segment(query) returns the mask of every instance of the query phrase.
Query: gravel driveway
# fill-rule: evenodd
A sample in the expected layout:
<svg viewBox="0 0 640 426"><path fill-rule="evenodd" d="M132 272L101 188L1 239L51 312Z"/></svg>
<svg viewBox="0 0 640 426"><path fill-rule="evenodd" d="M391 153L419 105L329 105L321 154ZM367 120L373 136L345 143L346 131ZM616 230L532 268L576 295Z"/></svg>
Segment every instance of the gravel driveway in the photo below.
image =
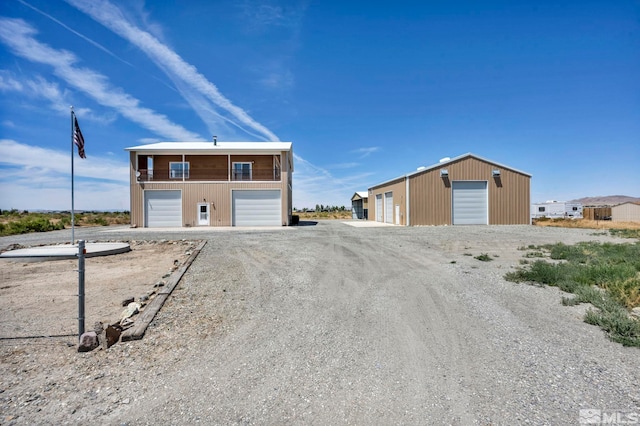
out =
<svg viewBox="0 0 640 426"><path fill-rule="evenodd" d="M141 341L118 344L106 351L77 354L67 347L55 349L66 361L28 367L41 370L54 385L32 384L40 404L8 402L6 381L0 395L14 414L0 423L77 423L91 420L101 424L449 424L579 424L580 409L626 412L640 416L640 350L610 342L599 328L582 322L585 306L563 307L560 290L506 282L502 276L517 265L524 252L517 248L533 244L588 240L626 242L587 230L524 226L356 228L337 221L321 221L316 225L267 230L163 232L121 229L82 229L75 234L88 240L208 238L208 242ZM68 231L47 234L0 238L0 245L63 241ZM473 258L483 252L495 257L492 262L481 262Z"/></svg>

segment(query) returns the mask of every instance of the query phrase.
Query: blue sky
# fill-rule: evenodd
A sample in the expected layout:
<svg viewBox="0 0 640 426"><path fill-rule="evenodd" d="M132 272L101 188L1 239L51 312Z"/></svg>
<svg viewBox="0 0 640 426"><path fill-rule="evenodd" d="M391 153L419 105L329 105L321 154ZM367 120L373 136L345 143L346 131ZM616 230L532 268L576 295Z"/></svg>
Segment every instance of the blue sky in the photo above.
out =
<svg viewBox="0 0 640 426"><path fill-rule="evenodd" d="M213 134L223 141L293 141L295 155L294 206L300 208L318 204L349 205L352 193L448 157L470 152L532 174L532 202L604 195L640 196L640 4L636 1L410 1L384 2L215 0L211 1L163 2L82 0L3 0L0 8L0 208L39 209L70 209L70 134L69 105L73 105L86 141L87 160L75 159L75 208L129 210L128 156L123 148L158 141L210 140Z"/></svg>

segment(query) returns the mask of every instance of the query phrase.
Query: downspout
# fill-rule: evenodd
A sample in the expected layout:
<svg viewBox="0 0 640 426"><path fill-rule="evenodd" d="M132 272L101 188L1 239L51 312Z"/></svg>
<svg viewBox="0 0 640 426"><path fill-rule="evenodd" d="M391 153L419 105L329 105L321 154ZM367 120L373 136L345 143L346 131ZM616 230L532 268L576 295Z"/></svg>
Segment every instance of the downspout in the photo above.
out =
<svg viewBox="0 0 640 426"><path fill-rule="evenodd" d="M406 215L405 213L406 219L406 226L410 226L410 205L409 192L410 194L409 187L409 176L405 176L406 190L405 203L406 201Z"/></svg>

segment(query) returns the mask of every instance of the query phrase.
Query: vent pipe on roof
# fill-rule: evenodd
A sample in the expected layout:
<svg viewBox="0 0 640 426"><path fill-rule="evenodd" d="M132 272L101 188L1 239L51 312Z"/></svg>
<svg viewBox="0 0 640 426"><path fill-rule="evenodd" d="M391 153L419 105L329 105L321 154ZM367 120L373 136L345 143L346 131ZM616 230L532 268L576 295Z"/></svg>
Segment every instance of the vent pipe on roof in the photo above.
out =
<svg viewBox="0 0 640 426"><path fill-rule="evenodd" d="M213 139L214 146L217 146L217 136L215 135L214 134Z"/></svg>
<svg viewBox="0 0 640 426"><path fill-rule="evenodd" d="M446 162L450 160L452 158L448 157L445 157L441 159L440 158L439 163L441 163Z"/></svg>

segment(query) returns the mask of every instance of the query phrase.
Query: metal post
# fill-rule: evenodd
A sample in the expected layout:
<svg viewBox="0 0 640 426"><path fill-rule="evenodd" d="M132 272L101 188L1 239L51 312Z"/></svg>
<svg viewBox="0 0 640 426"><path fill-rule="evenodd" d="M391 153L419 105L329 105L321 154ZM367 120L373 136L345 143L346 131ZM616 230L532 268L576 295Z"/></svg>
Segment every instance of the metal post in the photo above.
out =
<svg viewBox="0 0 640 426"><path fill-rule="evenodd" d="M85 240L78 240L78 271L79 275L78 288L78 313L79 339L85 330Z"/></svg>

